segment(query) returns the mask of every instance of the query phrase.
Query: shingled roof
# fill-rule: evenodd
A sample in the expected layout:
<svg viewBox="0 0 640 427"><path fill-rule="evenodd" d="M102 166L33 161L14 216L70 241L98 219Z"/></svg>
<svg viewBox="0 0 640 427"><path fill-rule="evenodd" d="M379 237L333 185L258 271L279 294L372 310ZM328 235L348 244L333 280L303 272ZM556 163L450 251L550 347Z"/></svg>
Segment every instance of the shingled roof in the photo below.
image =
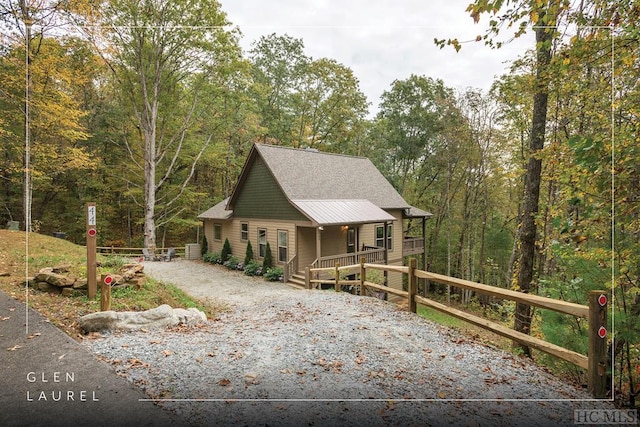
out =
<svg viewBox="0 0 640 427"><path fill-rule="evenodd" d="M243 175L248 170L247 166L256 159L257 155L261 157L286 196L290 200L367 200L382 209L407 209L411 207L379 171L368 158L319 152L315 150L309 150L261 144L255 144L243 171ZM236 194L243 184L242 174L226 209L232 209Z"/></svg>

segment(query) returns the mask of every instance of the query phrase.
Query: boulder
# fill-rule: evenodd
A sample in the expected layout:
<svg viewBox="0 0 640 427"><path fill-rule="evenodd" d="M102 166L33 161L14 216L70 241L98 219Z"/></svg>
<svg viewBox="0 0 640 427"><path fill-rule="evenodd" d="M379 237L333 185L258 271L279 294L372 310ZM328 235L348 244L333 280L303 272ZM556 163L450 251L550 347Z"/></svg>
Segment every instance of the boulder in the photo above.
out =
<svg viewBox="0 0 640 427"><path fill-rule="evenodd" d="M75 281L75 278L69 277L56 273L44 271L43 268L35 277L36 282L45 282L50 284L54 286L63 287L72 286Z"/></svg>
<svg viewBox="0 0 640 427"><path fill-rule="evenodd" d="M93 332L111 330L123 330L158 329L176 326L181 324L188 325L195 325L201 323L206 322L206 315L202 312L194 308L184 309L179 308L175 309L168 305L164 304L156 308L140 312L123 312L107 311L92 313L81 317L79 320L80 327L86 332Z"/></svg>
<svg viewBox="0 0 640 427"><path fill-rule="evenodd" d="M87 289L88 287L88 283L87 279L78 279L74 282L73 287L73 289L77 290L80 289Z"/></svg>

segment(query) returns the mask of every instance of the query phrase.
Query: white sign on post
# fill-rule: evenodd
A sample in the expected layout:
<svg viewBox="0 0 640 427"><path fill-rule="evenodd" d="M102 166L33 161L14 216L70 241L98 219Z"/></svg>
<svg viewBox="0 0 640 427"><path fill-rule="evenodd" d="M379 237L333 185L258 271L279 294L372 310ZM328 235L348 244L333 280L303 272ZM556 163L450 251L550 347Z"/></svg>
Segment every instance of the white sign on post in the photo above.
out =
<svg viewBox="0 0 640 427"><path fill-rule="evenodd" d="M94 205L89 205L87 214L88 220L88 225L91 226L95 226L96 224L96 206Z"/></svg>

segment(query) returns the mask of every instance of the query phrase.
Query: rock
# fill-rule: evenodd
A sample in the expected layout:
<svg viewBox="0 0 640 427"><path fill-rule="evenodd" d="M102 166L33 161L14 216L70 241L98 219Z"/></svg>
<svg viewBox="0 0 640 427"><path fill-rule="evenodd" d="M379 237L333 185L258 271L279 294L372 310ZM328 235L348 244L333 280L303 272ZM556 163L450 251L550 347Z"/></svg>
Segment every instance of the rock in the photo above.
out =
<svg viewBox="0 0 640 427"><path fill-rule="evenodd" d="M74 282L73 287L73 289L78 290L82 289L86 289L88 288L88 284L87 279L78 279Z"/></svg>
<svg viewBox="0 0 640 427"><path fill-rule="evenodd" d="M62 266L58 266L51 268L51 272L59 274L66 273L68 273L71 268L71 265L60 265Z"/></svg>
<svg viewBox="0 0 640 427"><path fill-rule="evenodd" d="M61 293L61 292L63 288L49 284L48 282L37 282L34 287L40 291L44 292L55 293Z"/></svg>
<svg viewBox="0 0 640 427"><path fill-rule="evenodd" d="M44 272L41 270L35 277L36 282L46 282L54 286L63 287L72 286L76 279L59 274L51 272Z"/></svg>
<svg viewBox="0 0 640 427"><path fill-rule="evenodd" d="M206 315L202 312L194 308L186 309L174 309L168 305L164 304L156 308L141 312L122 312L108 311L93 313L83 316L79 320L80 327L86 332L93 332L109 330L125 330L156 329L176 326L180 324L191 325L206 322Z"/></svg>

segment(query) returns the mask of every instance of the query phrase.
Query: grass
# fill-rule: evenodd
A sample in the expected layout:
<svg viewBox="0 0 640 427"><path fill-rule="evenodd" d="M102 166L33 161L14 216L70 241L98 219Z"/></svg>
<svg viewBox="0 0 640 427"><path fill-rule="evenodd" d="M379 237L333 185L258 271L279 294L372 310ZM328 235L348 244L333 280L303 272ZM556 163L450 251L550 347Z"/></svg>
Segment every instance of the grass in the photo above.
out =
<svg viewBox="0 0 640 427"><path fill-rule="evenodd" d="M86 277L86 248L64 240L34 233L29 234L28 258L27 259L26 233L18 231L0 230L0 272L9 275L0 277L0 288L10 296L24 302L28 301L29 305L74 339L80 339L83 335L77 321L81 316L100 310L100 290L94 299L89 300L85 293L78 292L69 297L39 291L31 288L27 291L21 284L26 280L26 275L32 276L44 267L68 266L69 274L81 278ZM208 318L212 318L222 311L226 310L225 306L213 301L194 299L175 286L147 278L146 283L139 288L131 287L112 288L111 309L118 311L142 311L164 304L168 304L175 308L185 308L194 307L205 312ZM98 256L99 267L98 274L115 272L129 260L121 257L106 257Z"/></svg>

